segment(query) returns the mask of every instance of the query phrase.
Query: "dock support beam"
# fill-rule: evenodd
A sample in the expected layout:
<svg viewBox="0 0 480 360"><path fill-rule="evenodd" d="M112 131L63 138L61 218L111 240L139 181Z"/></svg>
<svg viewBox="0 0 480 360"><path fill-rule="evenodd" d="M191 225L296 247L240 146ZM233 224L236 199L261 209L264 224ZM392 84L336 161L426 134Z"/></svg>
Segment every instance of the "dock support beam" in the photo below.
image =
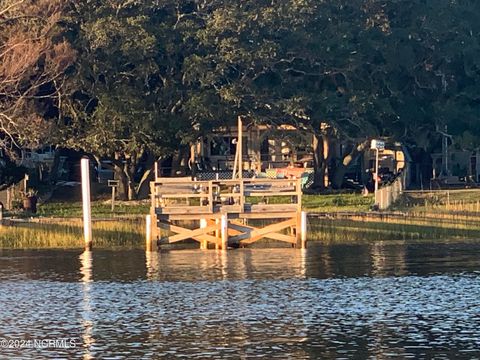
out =
<svg viewBox="0 0 480 360"><path fill-rule="evenodd" d="M307 230L307 213L304 211L302 211L301 214L301 232L300 230L301 236L301 248L304 249L306 248Z"/></svg>
<svg viewBox="0 0 480 360"><path fill-rule="evenodd" d="M296 232L296 241L297 239L296 246L297 248L304 249L306 248L307 230L307 213L304 211L302 211L297 213Z"/></svg>
<svg viewBox="0 0 480 360"><path fill-rule="evenodd" d="M158 231L157 216L154 214L149 214L151 215L146 215L146 250L147 252L156 251L158 248L157 242L158 238Z"/></svg>
<svg viewBox="0 0 480 360"><path fill-rule="evenodd" d="M201 240L200 245L200 249L203 250L207 250L208 248L208 241L206 240ZM206 228L207 226L207 219L203 218L201 218L200 221L200 228Z"/></svg>
<svg viewBox="0 0 480 360"><path fill-rule="evenodd" d="M220 222L221 242L220 249L223 250L227 250L228 246L228 216L227 214L223 214L222 213Z"/></svg>

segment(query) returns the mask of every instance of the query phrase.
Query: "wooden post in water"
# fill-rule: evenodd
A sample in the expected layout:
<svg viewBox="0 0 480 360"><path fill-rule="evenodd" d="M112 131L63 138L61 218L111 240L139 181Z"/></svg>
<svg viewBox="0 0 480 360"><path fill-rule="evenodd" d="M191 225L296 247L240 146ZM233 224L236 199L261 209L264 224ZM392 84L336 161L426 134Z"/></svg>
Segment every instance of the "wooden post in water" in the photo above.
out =
<svg viewBox="0 0 480 360"><path fill-rule="evenodd" d="M91 216L90 179L89 158L81 158L81 168L82 190L83 219L84 230L84 234L85 250L91 250L92 246L92 237Z"/></svg>
<svg viewBox="0 0 480 360"><path fill-rule="evenodd" d="M151 219L152 221L151 215L146 215L146 251L149 252L153 251L152 240L152 228Z"/></svg>
<svg viewBox="0 0 480 360"><path fill-rule="evenodd" d="M304 249L306 248L307 230L307 213L304 211L302 211L301 214L301 228L300 232L301 242L301 248Z"/></svg>
<svg viewBox="0 0 480 360"><path fill-rule="evenodd" d="M215 237L217 240L216 244L215 245L215 249L218 250L219 248L219 243L221 238L220 229L220 219L216 218L215 220L216 228L215 233Z"/></svg>
<svg viewBox="0 0 480 360"><path fill-rule="evenodd" d="M208 244L207 240L201 240L200 245L200 249L203 250L207 250L208 248ZM200 221L200 228L206 228L207 226L207 219L203 218L201 218Z"/></svg>
<svg viewBox="0 0 480 360"><path fill-rule="evenodd" d="M150 213L146 219L146 251L153 251L156 249L159 232L158 234L158 225L157 216L155 210L157 206L157 201L155 181L150 185L151 203L152 203Z"/></svg>
<svg viewBox="0 0 480 360"><path fill-rule="evenodd" d="M221 225L221 250L227 250L228 244L228 215L225 213L221 215L220 223Z"/></svg>

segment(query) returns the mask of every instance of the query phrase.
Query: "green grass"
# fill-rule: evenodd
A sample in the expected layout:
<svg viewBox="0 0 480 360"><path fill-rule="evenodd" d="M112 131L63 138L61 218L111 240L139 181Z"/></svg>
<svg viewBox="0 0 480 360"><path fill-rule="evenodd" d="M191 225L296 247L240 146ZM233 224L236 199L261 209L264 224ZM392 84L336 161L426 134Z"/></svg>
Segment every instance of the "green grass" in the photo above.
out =
<svg viewBox="0 0 480 360"><path fill-rule="evenodd" d="M363 196L360 194L338 194L332 195L303 195L303 208L307 211L315 213L316 212L364 212L369 210L374 203L374 197L371 195L367 196Z"/></svg>
<svg viewBox="0 0 480 360"><path fill-rule="evenodd" d="M135 217L148 214L150 209L150 202L118 202L115 206L114 212L111 211L111 204L101 201L92 202L91 212L92 210L92 217L101 218L107 218L119 216L130 216ZM37 216L50 217L82 217L82 202L53 202L51 203L46 203L38 206Z"/></svg>

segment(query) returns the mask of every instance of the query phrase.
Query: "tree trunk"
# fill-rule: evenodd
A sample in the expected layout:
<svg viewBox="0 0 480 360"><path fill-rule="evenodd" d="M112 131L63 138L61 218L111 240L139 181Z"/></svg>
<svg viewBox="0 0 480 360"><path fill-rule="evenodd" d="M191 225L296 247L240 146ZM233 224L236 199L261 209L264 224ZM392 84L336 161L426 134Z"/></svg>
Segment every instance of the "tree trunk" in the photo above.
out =
<svg viewBox="0 0 480 360"><path fill-rule="evenodd" d="M151 154L149 153L146 161L146 165L145 170L139 183L137 189L137 198L142 199L147 198L149 194L150 188L150 181L153 181L155 176L154 171L154 167L155 157Z"/></svg>
<svg viewBox="0 0 480 360"><path fill-rule="evenodd" d="M363 142L354 145L351 151L343 158L341 163L337 165L333 174L331 181L332 187L335 189L339 189L343 186L344 177L350 165L352 165L359 156L365 151L367 147L371 140L367 140Z"/></svg>
<svg viewBox="0 0 480 360"><path fill-rule="evenodd" d="M119 180L119 182L118 195L121 200L127 200L128 198L128 179L121 166L119 166L115 165L115 178Z"/></svg>
<svg viewBox="0 0 480 360"><path fill-rule="evenodd" d="M323 150L323 140L322 135L314 134L313 144L314 176L312 188L322 190L324 189L324 184L325 168Z"/></svg>

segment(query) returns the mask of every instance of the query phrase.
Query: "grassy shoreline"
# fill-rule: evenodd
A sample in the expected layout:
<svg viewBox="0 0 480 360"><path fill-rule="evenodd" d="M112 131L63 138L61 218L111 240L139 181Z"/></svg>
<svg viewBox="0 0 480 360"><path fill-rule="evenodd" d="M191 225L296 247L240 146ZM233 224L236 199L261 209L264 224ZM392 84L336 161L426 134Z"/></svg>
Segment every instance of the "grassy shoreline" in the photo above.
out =
<svg viewBox="0 0 480 360"><path fill-rule="evenodd" d="M303 208L310 213L308 241L317 241L325 243L350 243L384 241L415 241L431 239L468 239L477 238L480 233L480 216L476 213L466 213L464 207L447 211L442 208L416 206L412 207L398 206L396 211L379 213L371 212L370 208L373 203L373 196L364 197L358 194L343 194L339 195L304 195ZM66 203L49 203L39 206L38 213L34 217L16 220L13 226L0 226L0 249L69 248L83 248L82 224L81 220L82 210L80 201ZM113 213L109 201L94 201L92 205L93 231L96 248L144 248L144 240L145 228L144 215L149 213L149 201L129 202L118 202Z"/></svg>

